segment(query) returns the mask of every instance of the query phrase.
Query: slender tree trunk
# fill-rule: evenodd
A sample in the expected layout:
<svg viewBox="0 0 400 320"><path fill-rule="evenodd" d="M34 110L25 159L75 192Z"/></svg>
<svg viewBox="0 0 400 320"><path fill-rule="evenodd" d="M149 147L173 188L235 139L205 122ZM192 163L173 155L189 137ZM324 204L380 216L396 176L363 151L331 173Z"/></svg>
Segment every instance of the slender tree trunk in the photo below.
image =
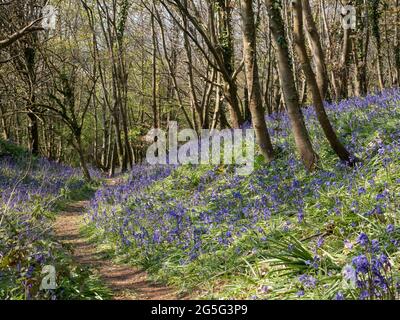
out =
<svg viewBox="0 0 400 320"><path fill-rule="evenodd" d="M352 33L350 28L346 28L344 31L343 44L341 56L341 62L339 72L339 84L337 90L336 97L337 95L337 100L346 99L348 96L348 90L349 68L350 63L351 43L351 33Z"/></svg>
<svg viewBox="0 0 400 320"><path fill-rule="evenodd" d="M29 124L28 130L29 130L29 145L32 154L35 155L39 155L39 131L38 120L36 116L33 112L28 112Z"/></svg>
<svg viewBox="0 0 400 320"><path fill-rule="evenodd" d="M235 72L234 68L235 56L234 51L232 20L232 9L230 6L230 1L222 0L218 0L218 11L219 17L218 21L219 29L219 45L222 51L222 59L226 73L223 74L224 78L224 94L229 107L232 128L239 128L244 122L243 116L240 110L240 105L238 97L238 89L236 81L233 77Z"/></svg>
<svg viewBox="0 0 400 320"><path fill-rule="evenodd" d="M258 65L256 52L256 30L254 20L254 14L252 0L242 0L241 3L242 18L243 24L243 48L245 64L249 101L249 109L250 109L253 126L255 131L258 144L260 147L262 155L269 161L274 158L274 151L265 121L265 113L262 104L262 98L261 89L258 72Z"/></svg>
<svg viewBox="0 0 400 320"><path fill-rule="evenodd" d="M193 68L192 49L189 41L188 32L188 25L187 18L183 16L183 24L185 29L184 36L184 44L186 55L188 61L187 66L187 72L190 101L192 107L193 117L194 128L198 133L202 125L202 114L203 112L198 101L197 96L195 85L194 83Z"/></svg>
<svg viewBox="0 0 400 320"><path fill-rule="evenodd" d="M221 80L221 76L219 72L217 75L217 87L215 91L215 104L212 122L211 126L211 130L213 130L217 128L218 123L219 119L219 115L221 107L221 90L220 86Z"/></svg>
<svg viewBox="0 0 400 320"><path fill-rule="evenodd" d="M371 10L371 16L372 32L376 42L377 56L377 63L376 65L378 78L378 82L380 90L383 90L385 85L384 84L383 74L382 57L381 39L380 26L380 19L381 15L379 7L380 5L380 0L370 0Z"/></svg>
<svg viewBox="0 0 400 320"><path fill-rule="evenodd" d="M357 37L353 41L353 53L355 69L355 94L358 96L362 96L366 95L368 90L367 83L367 68L368 56L370 40L370 35L369 20L368 11L367 0L356 0L357 10Z"/></svg>
<svg viewBox="0 0 400 320"><path fill-rule="evenodd" d="M395 37L394 52L396 71L396 81L395 83L398 87L400 84L400 34L399 30L400 26L400 0L396 0L396 10L395 31Z"/></svg>
<svg viewBox="0 0 400 320"><path fill-rule="evenodd" d="M233 128L240 128L244 121L242 113L241 113L239 105L238 92L236 81L231 79L226 79L225 82L226 80L224 87L224 93L225 99L229 106L229 111L231 123Z"/></svg>
<svg viewBox="0 0 400 320"><path fill-rule="evenodd" d="M110 162L109 177L113 177L115 174L115 170L117 154L117 147L115 142L112 143L112 144L110 156Z"/></svg>
<svg viewBox="0 0 400 320"><path fill-rule="evenodd" d="M30 149L33 155L39 155L39 130L38 119L35 113L35 103L36 99L35 90L36 76L35 71L36 49L29 47L27 47L24 52L26 64L28 80L29 82L29 90L28 88L29 95L27 108L28 112L29 124L29 143Z"/></svg>
<svg viewBox="0 0 400 320"><path fill-rule="evenodd" d="M323 100L327 97L328 83L328 77L327 70L325 62L325 55L321 43L319 35L315 24L309 0L303 0L303 12L306 23L306 25L309 41L311 45L311 50L316 71L316 79L321 96Z"/></svg>
<svg viewBox="0 0 400 320"><path fill-rule="evenodd" d="M159 129L159 124L158 120L159 118L158 114L157 95L157 51L156 36L154 12L151 16L152 39L152 101L153 123L153 128L157 129L158 127Z"/></svg>
<svg viewBox="0 0 400 320"><path fill-rule="evenodd" d="M331 39L330 30L328 24L326 12L326 7L327 7L324 0L320 0L320 6L321 18L324 32L324 36L323 39L325 39L326 46L328 47L328 52L327 56L328 61L332 61L333 57L333 44ZM331 92L328 91L329 96L328 99L332 99L333 95L335 95L337 99L339 91L338 86L339 88L338 80L332 67L331 66L330 70L327 70L328 75L328 79L330 78L330 82L328 81L328 88L329 86L329 82L331 85Z"/></svg>
<svg viewBox="0 0 400 320"><path fill-rule="evenodd" d="M10 134L9 136L9 131L7 123L4 109L2 105L0 105L1 119L0 117L1 122L1 126L3 134L3 138L6 140L9 140Z"/></svg>
<svg viewBox="0 0 400 320"><path fill-rule="evenodd" d="M75 133L76 147L76 149L79 155L80 165L83 172L84 177L87 182L91 182L92 181L90 173L88 169L84 153L82 145L82 142L80 133Z"/></svg>

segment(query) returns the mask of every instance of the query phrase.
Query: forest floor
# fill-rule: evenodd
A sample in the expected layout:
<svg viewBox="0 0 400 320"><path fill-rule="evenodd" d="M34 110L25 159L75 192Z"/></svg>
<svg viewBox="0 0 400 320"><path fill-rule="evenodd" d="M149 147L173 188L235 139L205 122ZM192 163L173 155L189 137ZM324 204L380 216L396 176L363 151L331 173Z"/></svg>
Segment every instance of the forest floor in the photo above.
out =
<svg viewBox="0 0 400 320"><path fill-rule="evenodd" d="M89 205L89 200L83 201L76 201L69 204L63 211L58 214L54 227L57 238L63 243L71 247L73 259L82 266L96 270L104 284L112 291L114 300L170 300L177 299L177 296L173 289L165 286L159 285L149 281L146 272L132 266L117 264L107 257L96 244L93 244L80 230L83 224L83 215L86 209ZM112 185L118 182L111 180L107 183Z"/></svg>

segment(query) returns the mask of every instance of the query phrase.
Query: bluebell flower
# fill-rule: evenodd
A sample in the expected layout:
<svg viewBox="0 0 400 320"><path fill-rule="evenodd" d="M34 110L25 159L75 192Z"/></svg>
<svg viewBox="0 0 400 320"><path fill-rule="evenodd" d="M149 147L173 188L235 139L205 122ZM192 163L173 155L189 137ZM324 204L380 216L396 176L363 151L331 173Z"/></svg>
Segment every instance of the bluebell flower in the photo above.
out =
<svg viewBox="0 0 400 320"><path fill-rule="evenodd" d="M313 277L309 275L304 274L299 277L299 281L301 282L304 287L309 288L315 288L317 283L317 280Z"/></svg>
<svg viewBox="0 0 400 320"><path fill-rule="evenodd" d="M379 194L376 196L376 200L378 201L384 199L385 199L385 196L383 194Z"/></svg>
<svg viewBox="0 0 400 320"><path fill-rule="evenodd" d="M323 245L325 241L324 237L320 237L320 239L319 237L316 244L317 248L321 248Z"/></svg>
<svg viewBox="0 0 400 320"><path fill-rule="evenodd" d="M342 271L343 277L346 281L348 281L353 284L355 284L357 279L356 270L350 265L346 265L343 269Z"/></svg>
<svg viewBox="0 0 400 320"><path fill-rule="evenodd" d="M361 300L365 300L369 298L370 297L370 293L366 290L363 290L360 294L359 299Z"/></svg>
<svg viewBox="0 0 400 320"><path fill-rule="evenodd" d="M345 239L347 240L344 240L344 244L345 248L349 249L350 251L353 247L353 245L349 240Z"/></svg>
<svg viewBox="0 0 400 320"><path fill-rule="evenodd" d="M380 247L379 242L377 239L375 239L371 241L371 247L372 251L376 253L380 251Z"/></svg>
<svg viewBox="0 0 400 320"><path fill-rule="evenodd" d="M379 257L379 262L384 266L390 266L390 263L388 258L387 255L383 254L382 253Z"/></svg>
<svg viewBox="0 0 400 320"><path fill-rule="evenodd" d="M299 224L300 223L304 221L304 213L302 209L301 208L298 212L297 216Z"/></svg>
<svg viewBox="0 0 400 320"><path fill-rule="evenodd" d="M366 189L364 187L360 187L358 190L358 195L361 195L366 193Z"/></svg>
<svg viewBox="0 0 400 320"><path fill-rule="evenodd" d="M354 258L353 258L352 262L356 269L356 272L365 274L368 273L370 265L368 259L365 255L360 255Z"/></svg>
<svg viewBox="0 0 400 320"><path fill-rule="evenodd" d="M261 293L264 293L265 294L269 292L270 290L271 292L271 287L270 287L266 285L262 285L260 289Z"/></svg>
<svg viewBox="0 0 400 320"><path fill-rule="evenodd" d="M360 245L365 247L366 246L369 244L369 240L368 236L364 233L361 233L358 238L358 242Z"/></svg>
<svg viewBox="0 0 400 320"><path fill-rule="evenodd" d="M305 295L305 294L304 290L301 290L297 292L296 295L297 297L301 297Z"/></svg>
<svg viewBox="0 0 400 320"><path fill-rule="evenodd" d="M339 300L337 301L345 300L345 298L342 292L338 292L335 297L334 300Z"/></svg>
<svg viewBox="0 0 400 320"><path fill-rule="evenodd" d="M394 232L395 230L395 229L394 225L391 224L387 226L386 230L387 234L388 232L389 234Z"/></svg>

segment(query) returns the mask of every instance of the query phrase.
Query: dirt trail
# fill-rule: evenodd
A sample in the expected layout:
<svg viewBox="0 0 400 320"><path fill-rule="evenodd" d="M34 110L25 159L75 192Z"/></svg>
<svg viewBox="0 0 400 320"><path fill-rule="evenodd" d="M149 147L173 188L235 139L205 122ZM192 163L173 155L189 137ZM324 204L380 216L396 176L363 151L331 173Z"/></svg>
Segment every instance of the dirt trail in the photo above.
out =
<svg viewBox="0 0 400 320"><path fill-rule="evenodd" d="M155 284L148 281L146 272L130 266L116 264L103 256L95 244L90 243L80 232L80 228L83 222L83 214L88 206L90 201L80 201L70 204L66 210L58 214L57 219L54 226L56 235L63 243L71 245L73 250L73 257L76 262L82 265L98 270L99 274L105 285L111 289L113 293L113 299L118 300L170 300L178 298L176 294L171 288ZM113 180L110 185L116 184Z"/></svg>

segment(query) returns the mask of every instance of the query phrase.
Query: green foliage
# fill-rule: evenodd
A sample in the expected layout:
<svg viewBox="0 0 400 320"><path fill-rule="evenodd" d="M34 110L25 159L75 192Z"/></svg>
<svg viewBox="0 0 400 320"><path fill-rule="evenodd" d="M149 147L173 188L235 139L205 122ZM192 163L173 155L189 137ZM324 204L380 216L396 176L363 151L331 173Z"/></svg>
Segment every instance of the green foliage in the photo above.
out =
<svg viewBox="0 0 400 320"><path fill-rule="evenodd" d="M22 147L16 145L3 140L0 137L0 157L9 156L19 159L23 157L27 156L28 153L27 150Z"/></svg>

